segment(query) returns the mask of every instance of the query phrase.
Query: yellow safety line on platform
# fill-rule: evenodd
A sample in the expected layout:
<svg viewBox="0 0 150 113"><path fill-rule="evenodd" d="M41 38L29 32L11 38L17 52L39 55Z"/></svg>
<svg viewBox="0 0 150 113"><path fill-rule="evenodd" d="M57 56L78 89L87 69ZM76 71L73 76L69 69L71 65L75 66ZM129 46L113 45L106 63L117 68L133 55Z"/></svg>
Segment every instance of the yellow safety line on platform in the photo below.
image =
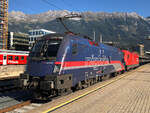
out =
<svg viewBox="0 0 150 113"><path fill-rule="evenodd" d="M75 100L77 100L83 97L89 95L90 93L92 93L108 85L115 82L116 81L120 80L121 79L124 78L125 76L128 76L129 74L133 73L132 71L131 73L127 73L127 74L123 75L113 80L112 80L106 83L106 84L100 86L100 87L97 88L90 91L89 91L68 101L65 102L49 109L41 113L48 113L51 112L59 108L64 106L65 105L69 104L70 103L74 102ZM137 69L140 69L141 67ZM135 72L135 71L134 71Z"/></svg>

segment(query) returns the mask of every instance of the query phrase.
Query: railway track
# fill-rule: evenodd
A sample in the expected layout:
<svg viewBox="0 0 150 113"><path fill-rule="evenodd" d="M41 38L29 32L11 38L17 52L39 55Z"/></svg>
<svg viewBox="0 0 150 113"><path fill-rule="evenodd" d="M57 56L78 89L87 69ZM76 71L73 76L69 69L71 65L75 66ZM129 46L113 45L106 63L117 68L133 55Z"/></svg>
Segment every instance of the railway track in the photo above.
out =
<svg viewBox="0 0 150 113"><path fill-rule="evenodd" d="M6 92L13 90L16 90L17 88L15 85L15 81L19 78L17 77L9 77L5 78L1 78L0 81L0 94Z"/></svg>
<svg viewBox="0 0 150 113"><path fill-rule="evenodd" d="M0 94L0 113L1 113L13 110L14 109L20 107L24 105L30 104L30 100L32 99L32 91L18 90L16 91L12 91L5 93Z"/></svg>

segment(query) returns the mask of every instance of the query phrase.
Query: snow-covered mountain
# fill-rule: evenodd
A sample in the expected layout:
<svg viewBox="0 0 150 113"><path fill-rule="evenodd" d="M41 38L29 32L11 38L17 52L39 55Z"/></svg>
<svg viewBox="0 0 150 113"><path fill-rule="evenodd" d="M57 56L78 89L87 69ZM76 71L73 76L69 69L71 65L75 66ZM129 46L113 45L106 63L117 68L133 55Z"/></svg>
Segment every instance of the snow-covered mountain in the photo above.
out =
<svg viewBox="0 0 150 113"><path fill-rule="evenodd" d="M146 37L150 36L150 20L149 18L145 18L141 16L134 12L129 13L125 12L116 12L112 13L102 12L89 12L91 11L86 12L78 13L80 12L73 12L81 14L82 18L78 20L79 19L75 19L66 21L66 25L73 31L77 33L79 33L87 35L91 37L93 36L93 31L95 31L96 35L96 39L98 42L100 34L104 35L103 36L103 40L120 42L124 47L134 46L136 44L141 43L145 43L147 48L149 48L149 42L145 41ZM9 13L9 31L20 32L24 32L28 33L28 30L39 28L42 28L58 32L64 32L65 30L61 24L57 21L56 20L57 17L61 17L68 14L72 13L72 12L65 10L61 10L63 11L48 11L43 13L31 15L27 14L25 14L22 12L17 11L13 11Z"/></svg>
<svg viewBox="0 0 150 113"><path fill-rule="evenodd" d="M66 15L72 13L66 10L60 11L51 11L51 10L40 14L31 14L33 15L26 14L22 13L24 12L17 11L13 11L9 13L9 20L10 22L14 21L19 22L41 22L39 23L44 22L45 22L53 20L58 17Z"/></svg>
<svg viewBox="0 0 150 113"><path fill-rule="evenodd" d="M61 17L68 14L71 14L72 12L66 10L58 11L53 11L49 10L49 11L43 13L37 14L28 15L30 14L24 14L23 12L17 11L13 11L9 13L9 22L15 22L13 21L20 22L41 22L39 23L47 22L53 20L58 17ZM93 21L93 18L97 19L101 18L99 19L112 18L122 18L126 19L126 17L139 18L143 18L143 17L138 15L138 14L134 12L128 13L114 12L114 13L98 12L94 13L89 11L90 12L82 12L84 13L75 12L73 13L78 13L82 15L83 17L84 18L89 20L92 19Z"/></svg>

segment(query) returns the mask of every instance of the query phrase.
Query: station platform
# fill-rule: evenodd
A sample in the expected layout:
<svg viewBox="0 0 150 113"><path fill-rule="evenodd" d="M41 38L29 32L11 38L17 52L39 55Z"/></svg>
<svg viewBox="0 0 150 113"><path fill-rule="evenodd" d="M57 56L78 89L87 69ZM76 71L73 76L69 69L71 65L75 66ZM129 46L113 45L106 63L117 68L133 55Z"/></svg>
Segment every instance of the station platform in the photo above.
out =
<svg viewBox="0 0 150 113"><path fill-rule="evenodd" d="M7 79L17 77L21 74L19 73L23 73L25 68L25 65L10 65L2 66L1 64L0 69L0 80L3 79Z"/></svg>
<svg viewBox="0 0 150 113"><path fill-rule="evenodd" d="M146 64L136 69L126 73L118 76L114 78L113 77L114 81L117 77L124 76L119 79L104 87L100 88L97 90L83 97L64 105L62 104L67 102L71 99L75 98L80 95L81 95L86 92L100 86L100 85L104 85L113 79L98 83L90 87L85 89L54 100L51 102L44 104L38 108L32 110L27 112L46 113L50 112L55 113L150 113L150 64ZM51 108L55 108L54 110L50 111ZM61 107L58 105L63 105Z"/></svg>

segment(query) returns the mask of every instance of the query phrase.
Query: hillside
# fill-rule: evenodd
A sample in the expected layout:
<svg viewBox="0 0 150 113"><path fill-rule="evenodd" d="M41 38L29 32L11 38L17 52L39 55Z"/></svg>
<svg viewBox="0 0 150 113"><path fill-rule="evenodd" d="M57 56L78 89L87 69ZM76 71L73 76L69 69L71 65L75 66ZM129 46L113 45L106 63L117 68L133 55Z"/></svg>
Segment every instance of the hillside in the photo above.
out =
<svg viewBox="0 0 150 113"><path fill-rule="evenodd" d="M150 23L149 18L144 18L135 13L111 13L99 12L95 13L91 12L83 12L85 13L80 13L83 17L79 20L69 20L65 21L66 25L74 32L84 34L93 37L93 33L95 30L96 36L96 41L99 41L100 33L103 37L103 41L112 41L117 43L117 46L132 48L136 46L136 45L140 43L144 43L146 47L146 49L150 49L149 46L149 42L144 38L147 38L150 34ZM42 28L55 31L58 32L64 32L65 30L61 24L54 18L59 17L68 14L70 14L70 12L65 10L66 11L50 11L43 13L35 15L27 15L21 12L14 12L14 11L9 13L9 31L22 32L26 32L26 33L31 29Z"/></svg>

